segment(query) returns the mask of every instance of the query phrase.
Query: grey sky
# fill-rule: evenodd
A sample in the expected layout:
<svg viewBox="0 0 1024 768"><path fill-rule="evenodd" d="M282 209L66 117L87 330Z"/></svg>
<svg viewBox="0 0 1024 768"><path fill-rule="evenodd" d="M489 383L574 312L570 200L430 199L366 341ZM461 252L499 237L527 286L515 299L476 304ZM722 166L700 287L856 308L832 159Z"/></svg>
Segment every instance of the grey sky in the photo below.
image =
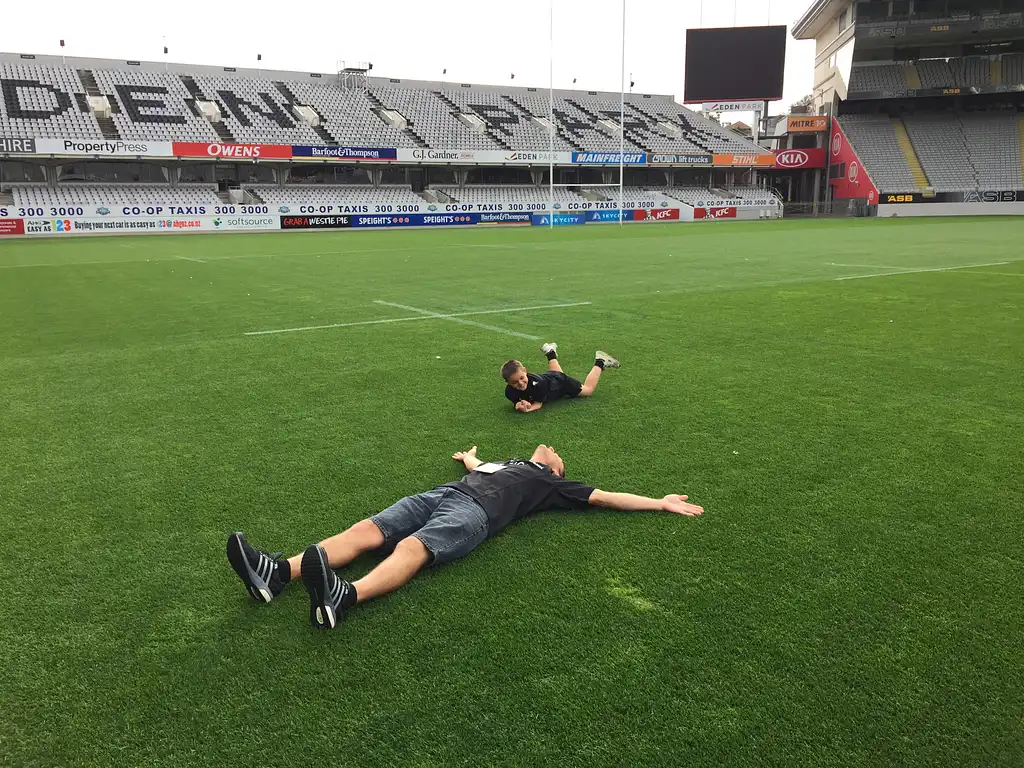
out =
<svg viewBox="0 0 1024 768"><path fill-rule="evenodd" d="M446 80L487 84L509 84L539 86L548 85L548 0L498 2L483 0L386 1L356 3L325 0L231 4L193 0L164 3L112 0L98 4L58 0L40 6L22 1L6 4L0 29L0 51L60 55L59 38L67 40L66 55L124 59L162 60L165 43L170 50L169 60L183 63L256 67L256 53L263 54L263 67L284 70L332 72L340 60L374 62L373 75L417 79L442 79L442 68L447 68ZM811 2L802 0L626 0L626 72L632 72L636 92L682 94L685 28L740 25L791 24ZM618 91L620 82L621 0L555 0L555 86L592 89ZM812 89L814 43L788 39L784 100L772 106L776 114Z"/></svg>

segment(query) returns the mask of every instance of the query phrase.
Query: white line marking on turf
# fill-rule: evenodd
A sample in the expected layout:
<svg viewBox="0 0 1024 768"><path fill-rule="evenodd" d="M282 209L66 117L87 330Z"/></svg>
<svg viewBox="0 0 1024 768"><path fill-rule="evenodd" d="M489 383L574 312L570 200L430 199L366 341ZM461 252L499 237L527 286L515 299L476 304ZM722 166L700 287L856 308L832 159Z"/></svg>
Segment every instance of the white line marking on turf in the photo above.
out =
<svg viewBox="0 0 1024 768"><path fill-rule="evenodd" d="M1024 277L1024 272L1020 273L999 272L991 271L974 271L964 270L970 272L971 274L992 275L1001 276Z"/></svg>
<svg viewBox="0 0 1024 768"><path fill-rule="evenodd" d="M455 318L459 317L517 312L544 309L573 307L590 305L591 301L581 302L543 305L493 310L485 310L456 313L423 315L408 317L390 318L313 326L247 332L243 335L265 335L334 328L348 327L439 319Z"/></svg>
<svg viewBox="0 0 1024 768"><path fill-rule="evenodd" d="M839 281L870 278L884 276L918 273L951 271L993 266L999 266L1008 264L1012 262L1002 262L979 264L972 264L955 266L917 269L904 270L900 271L848 276L834 278L834 280Z"/></svg>
<svg viewBox="0 0 1024 768"><path fill-rule="evenodd" d="M421 315L438 319L443 319L460 324L472 326L479 328L530 340L539 340L539 337L477 322L448 314L437 313L419 308L401 304L379 300L375 300L375 304L392 307L418 313Z"/></svg>
<svg viewBox="0 0 1024 768"><path fill-rule="evenodd" d="M175 253L175 257L179 259L187 260L200 263L206 263L205 261L196 258L184 256Z"/></svg>

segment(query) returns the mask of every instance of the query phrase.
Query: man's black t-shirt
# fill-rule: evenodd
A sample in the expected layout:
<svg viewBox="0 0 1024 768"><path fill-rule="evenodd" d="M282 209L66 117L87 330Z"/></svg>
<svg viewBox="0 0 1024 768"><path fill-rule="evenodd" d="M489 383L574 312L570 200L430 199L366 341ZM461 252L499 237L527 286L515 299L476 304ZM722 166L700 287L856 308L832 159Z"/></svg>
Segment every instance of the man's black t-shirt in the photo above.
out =
<svg viewBox="0 0 1024 768"><path fill-rule="evenodd" d="M522 391L506 385L505 395L513 404L523 400L534 403L545 403L554 401L564 397L575 397L579 395L581 387L580 382L560 372L550 371L543 374L527 373L528 384L525 390Z"/></svg>
<svg viewBox="0 0 1024 768"><path fill-rule="evenodd" d="M501 463L501 469L492 473L472 471L459 481L441 486L452 488L474 499L486 511L489 521L489 536L495 536L513 521L535 512L554 508L581 509L587 507L589 499L595 489L591 486L559 477L546 465L515 459Z"/></svg>

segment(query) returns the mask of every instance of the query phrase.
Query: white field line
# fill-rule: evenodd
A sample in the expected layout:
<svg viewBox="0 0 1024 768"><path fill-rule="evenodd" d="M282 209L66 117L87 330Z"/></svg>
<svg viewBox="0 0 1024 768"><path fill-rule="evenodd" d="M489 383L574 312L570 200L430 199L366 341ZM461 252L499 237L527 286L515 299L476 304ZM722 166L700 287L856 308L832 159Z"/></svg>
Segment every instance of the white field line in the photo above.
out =
<svg viewBox="0 0 1024 768"><path fill-rule="evenodd" d="M313 326L247 332L243 335L265 335L334 328L348 327L439 319L459 318L469 316L510 313L534 310L583 306L590 305L591 301L583 302L554 304L491 310L484 310L442 314L434 313L409 317L390 318ZM374 302L384 304L385 302Z"/></svg>
<svg viewBox="0 0 1024 768"><path fill-rule="evenodd" d="M852 280L894 275L962 270L982 267L1007 265L1012 262L1005 261L1003 262L976 264L930 268L915 269L860 275L846 276L833 279L839 281Z"/></svg>
<svg viewBox="0 0 1024 768"><path fill-rule="evenodd" d="M448 320L452 322L476 327L481 329L488 330L534 341L539 340L539 337L514 331L499 327L476 322L459 317L446 316L442 314L406 305L378 300L373 303L418 313L424 316L434 318Z"/></svg>
<svg viewBox="0 0 1024 768"><path fill-rule="evenodd" d="M990 275L1003 276L1020 277L1024 277L1024 272L1016 273L1003 272L987 271L980 271L963 270L973 274Z"/></svg>
<svg viewBox="0 0 1024 768"><path fill-rule="evenodd" d="M175 256L176 258L195 262L202 263L207 263L200 259L195 258L176 254Z"/></svg>

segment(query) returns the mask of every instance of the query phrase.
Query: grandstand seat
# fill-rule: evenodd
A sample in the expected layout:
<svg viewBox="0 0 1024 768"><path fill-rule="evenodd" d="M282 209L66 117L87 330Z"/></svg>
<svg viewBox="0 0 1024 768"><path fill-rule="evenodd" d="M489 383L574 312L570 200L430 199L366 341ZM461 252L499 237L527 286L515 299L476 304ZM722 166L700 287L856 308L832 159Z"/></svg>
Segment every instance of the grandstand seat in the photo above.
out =
<svg viewBox="0 0 1024 768"><path fill-rule="evenodd" d="M215 185L184 184L173 187L157 184L101 184L66 182L53 189L43 185L15 185L10 188L16 205L25 206L106 206L171 205L191 206L200 205L215 205L221 203Z"/></svg>
<svg viewBox="0 0 1024 768"><path fill-rule="evenodd" d="M904 191L915 190L917 186L895 134L890 117L886 115L844 115L839 120L840 124L875 184L882 191Z"/></svg>
<svg viewBox="0 0 1024 768"><path fill-rule="evenodd" d="M273 206L316 205L370 206L379 205L425 204L425 200L416 194L408 187L398 185L374 187L370 185L333 185L287 184L283 186L257 185L245 187L255 193L266 203Z"/></svg>

